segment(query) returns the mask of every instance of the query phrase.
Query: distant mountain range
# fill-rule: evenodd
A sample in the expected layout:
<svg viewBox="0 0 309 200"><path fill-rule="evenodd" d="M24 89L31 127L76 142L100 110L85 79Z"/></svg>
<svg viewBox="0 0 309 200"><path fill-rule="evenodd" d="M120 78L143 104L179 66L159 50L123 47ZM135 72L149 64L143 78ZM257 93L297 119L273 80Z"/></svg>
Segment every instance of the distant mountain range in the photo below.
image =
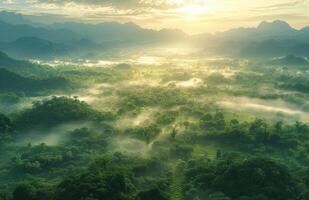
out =
<svg viewBox="0 0 309 200"><path fill-rule="evenodd" d="M35 24L20 14L5 12L0 12L0 50L18 58L50 58L62 56L70 56L94 53L98 51L102 51L113 48L124 48L137 46L162 44L166 44L188 40L189 36L179 30L166 29L158 31L149 29L144 29L133 23L125 23L109 22L97 24L89 24L73 22L60 23L48 25Z"/></svg>
<svg viewBox="0 0 309 200"><path fill-rule="evenodd" d="M97 24L90 24L75 22L68 22L45 25L33 22L23 15L9 12L0 12L0 50L13 56L18 58L29 59L49 59L57 57L79 57L87 55L98 55L105 51L112 49L123 49L135 47L151 47L157 45L165 45L183 43L188 44L203 49L205 53L260 59L290 55L309 57L309 26L299 30L293 28L287 23L283 21L277 20L273 22L262 22L257 28L238 28L214 34L202 34L190 36L180 30L166 29L158 31L149 29L145 29L133 23L126 23L108 22Z"/></svg>
<svg viewBox="0 0 309 200"><path fill-rule="evenodd" d="M137 25L133 23L125 23L123 24L115 22L104 22L106 23L95 24L73 23L69 23L53 24L48 27L52 30L62 30L67 29L75 33L79 33L80 38L86 38L101 44L113 42L116 43L121 43L146 44L158 42L168 42L177 41L180 39L182 40L189 36L179 30L168 29L164 29L159 31L148 29L144 29Z"/></svg>
<svg viewBox="0 0 309 200"><path fill-rule="evenodd" d="M287 23L283 21L278 20L271 22L262 22L257 28L240 28L218 33L214 35L205 34L193 37L198 38L194 43L200 44L200 41L203 41L203 48L208 52L242 57L251 58L263 58L281 56L285 56L290 54L294 54L300 56L309 56L309 29L308 27L298 30L293 28Z"/></svg>
<svg viewBox="0 0 309 200"><path fill-rule="evenodd" d="M17 13L5 11L1 11L3 12L0 12L0 20L7 23L12 24L20 24L33 25L36 23L34 23L30 20L27 19L24 15Z"/></svg>
<svg viewBox="0 0 309 200"><path fill-rule="evenodd" d="M22 37L36 37L54 42L65 42L63 43L76 39L81 39L78 35L71 31L66 29L50 30L43 27L35 27L30 25L18 24L9 24L5 22L1 21L0 22L0 41L3 42L11 42L18 39Z"/></svg>

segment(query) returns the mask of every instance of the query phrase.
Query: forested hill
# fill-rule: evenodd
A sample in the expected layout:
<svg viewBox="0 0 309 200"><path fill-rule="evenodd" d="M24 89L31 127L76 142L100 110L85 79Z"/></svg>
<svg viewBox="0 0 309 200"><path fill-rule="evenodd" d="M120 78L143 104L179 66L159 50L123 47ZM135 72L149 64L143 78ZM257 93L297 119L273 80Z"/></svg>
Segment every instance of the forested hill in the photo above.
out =
<svg viewBox="0 0 309 200"><path fill-rule="evenodd" d="M30 63L25 61L21 61L15 60L14 59L10 57L6 54L0 51L0 66L3 67L14 67L18 65L19 66L25 66Z"/></svg>
<svg viewBox="0 0 309 200"><path fill-rule="evenodd" d="M0 91L4 91L7 92L11 91L16 92L26 92L24 93L43 91L41 90L62 89L68 87L69 83L66 79L58 77L53 78L41 79L27 78L14 73L7 70L3 68L0 68Z"/></svg>
<svg viewBox="0 0 309 200"><path fill-rule="evenodd" d="M11 57L5 53L0 51L0 68L3 68L9 71L13 72L22 76L27 76L25 77L32 76L46 76L52 72L53 70L52 68L43 66L29 62L30 61L21 60L17 60Z"/></svg>

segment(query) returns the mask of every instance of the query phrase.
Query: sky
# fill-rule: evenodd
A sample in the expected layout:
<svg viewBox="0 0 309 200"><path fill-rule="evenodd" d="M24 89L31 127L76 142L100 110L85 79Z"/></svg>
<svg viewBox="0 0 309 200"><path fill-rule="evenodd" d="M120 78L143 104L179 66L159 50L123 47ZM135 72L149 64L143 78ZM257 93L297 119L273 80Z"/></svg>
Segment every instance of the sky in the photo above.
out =
<svg viewBox="0 0 309 200"><path fill-rule="evenodd" d="M134 22L145 28L158 29L170 28L175 29L180 29L187 33L192 34L207 32L216 32L238 27L251 27L256 26L262 21L270 21L278 19L288 21L294 28L300 28L305 26L309 26L309 0L0 0L0 10L13 11L29 15L42 16L41 20L51 21L78 20L96 23L105 21Z"/></svg>

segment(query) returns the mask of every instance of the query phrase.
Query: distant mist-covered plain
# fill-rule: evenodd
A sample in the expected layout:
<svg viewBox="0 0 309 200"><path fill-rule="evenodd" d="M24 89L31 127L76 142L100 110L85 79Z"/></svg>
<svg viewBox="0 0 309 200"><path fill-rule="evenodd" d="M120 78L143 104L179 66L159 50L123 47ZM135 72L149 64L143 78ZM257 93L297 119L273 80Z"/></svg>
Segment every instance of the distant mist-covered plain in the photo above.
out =
<svg viewBox="0 0 309 200"><path fill-rule="evenodd" d="M70 22L42 24L33 21L27 16L10 12L0 12L0 200L242 200L305 200L309 199L309 52L309 28L295 29L285 21L261 22L259 26L251 28L241 28L210 34L189 35L180 30L169 29L157 30L145 29L133 23L108 22L97 24Z"/></svg>

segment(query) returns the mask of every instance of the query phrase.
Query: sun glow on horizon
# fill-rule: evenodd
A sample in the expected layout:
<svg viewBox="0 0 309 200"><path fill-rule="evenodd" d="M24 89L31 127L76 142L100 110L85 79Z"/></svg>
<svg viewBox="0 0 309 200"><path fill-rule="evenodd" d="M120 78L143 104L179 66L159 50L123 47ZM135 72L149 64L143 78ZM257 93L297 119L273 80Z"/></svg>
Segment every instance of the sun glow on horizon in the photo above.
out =
<svg viewBox="0 0 309 200"><path fill-rule="evenodd" d="M44 24L57 23L63 21L79 21L87 23L100 23L108 21L114 21L123 23L132 22L137 24L145 28L160 30L166 28L179 29L189 34L214 33L240 27L252 27L256 26L262 21L271 21L279 19L286 21L298 29L308 25L309 14L304 14L304 18L298 13L305 13L309 8L309 1L279 0L268 1L262 0L252 1L249 5L247 0L144 0L62 0L0 0L0 11L15 11L32 17L38 23Z"/></svg>
<svg viewBox="0 0 309 200"><path fill-rule="evenodd" d="M214 1L212 0L194 0L190 1L180 0L170 0L170 1L184 5L180 7L173 10L173 11L177 13L181 13L187 15L199 15L208 13L212 8L214 4Z"/></svg>

